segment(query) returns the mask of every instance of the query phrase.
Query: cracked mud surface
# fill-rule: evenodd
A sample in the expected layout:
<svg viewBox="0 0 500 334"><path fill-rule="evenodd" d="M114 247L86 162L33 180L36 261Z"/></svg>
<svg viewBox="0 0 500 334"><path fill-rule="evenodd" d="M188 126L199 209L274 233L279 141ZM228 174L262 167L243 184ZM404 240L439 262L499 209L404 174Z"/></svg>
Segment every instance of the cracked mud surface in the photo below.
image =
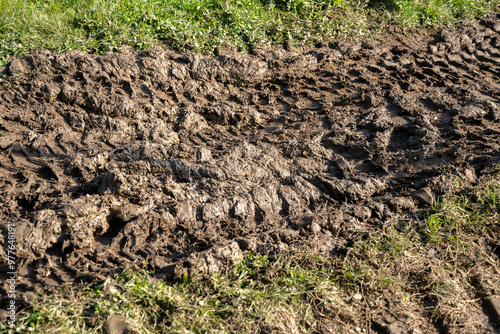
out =
<svg viewBox="0 0 500 334"><path fill-rule="evenodd" d="M38 51L21 60L14 60L2 71L5 75L0 84L0 216L4 233L8 222L16 225L20 289L30 290L37 285L48 287L75 281L99 279L130 264L145 262L168 279L180 279L184 273L215 272L240 261L247 251L274 256L303 245L331 255L343 251L355 238L379 230L386 222L399 219L421 219L421 209L427 208L449 188L443 170L472 182L500 162L500 16L454 30L420 34L393 32L376 41L343 42L302 52L266 50L244 55L221 49L217 58L160 50L137 52L131 50L99 56L73 51L60 54ZM6 268L4 253L0 264Z"/></svg>

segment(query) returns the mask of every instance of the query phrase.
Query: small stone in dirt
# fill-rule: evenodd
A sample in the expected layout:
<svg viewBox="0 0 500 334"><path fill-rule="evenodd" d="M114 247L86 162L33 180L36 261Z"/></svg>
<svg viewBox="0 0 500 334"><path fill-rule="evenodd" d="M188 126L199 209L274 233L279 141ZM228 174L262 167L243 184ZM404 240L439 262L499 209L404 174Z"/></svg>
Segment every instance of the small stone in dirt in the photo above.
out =
<svg viewBox="0 0 500 334"><path fill-rule="evenodd" d="M439 256L434 248L430 248L427 252L427 258L432 259L439 259Z"/></svg>
<svg viewBox="0 0 500 334"><path fill-rule="evenodd" d="M240 239L236 240L239 246L242 251L251 250L253 250L255 247L255 240L250 239L246 238L247 239Z"/></svg>
<svg viewBox="0 0 500 334"><path fill-rule="evenodd" d="M10 75L14 75L19 73L23 73L25 70L25 68L21 60L15 58L10 62L9 67L9 69Z"/></svg>
<svg viewBox="0 0 500 334"><path fill-rule="evenodd" d="M470 44L471 42L470 37L468 35L464 34L465 35L460 36L460 44L466 46Z"/></svg>
<svg viewBox="0 0 500 334"><path fill-rule="evenodd" d="M476 173L475 173L474 169L470 168L466 168L464 172L465 179L469 182L473 183L477 181Z"/></svg>
<svg viewBox="0 0 500 334"><path fill-rule="evenodd" d="M499 22L495 24L493 28L493 30L499 33L500 33L500 22Z"/></svg>
<svg viewBox="0 0 500 334"><path fill-rule="evenodd" d="M9 315L7 311L3 309L0 309L0 322L2 323L6 323Z"/></svg>
<svg viewBox="0 0 500 334"><path fill-rule="evenodd" d="M252 216L255 209L252 203L244 199L241 199L237 201L233 207L233 215L238 218L242 219L246 219L247 217Z"/></svg>
<svg viewBox="0 0 500 334"><path fill-rule="evenodd" d="M412 196L425 205L429 205L429 206L434 204L434 196L429 188L426 188L428 187L420 189L420 190L413 193Z"/></svg>
<svg viewBox="0 0 500 334"><path fill-rule="evenodd" d="M494 102L490 101L488 101L487 104L490 109L490 116L494 119L492 120L496 121L500 120L500 110Z"/></svg>
<svg viewBox="0 0 500 334"><path fill-rule="evenodd" d="M176 207L177 219L181 222L190 222L194 220L195 218L195 214L193 209L189 201L188 200L184 200L184 201L179 202Z"/></svg>
<svg viewBox="0 0 500 334"><path fill-rule="evenodd" d="M438 48L434 45L429 45L429 53L434 54L436 54L438 52Z"/></svg>
<svg viewBox="0 0 500 334"><path fill-rule="evenodd" d="M405 209L410 210L415 208L415 204L413 200L411 198L405 197L395 197L391 199L390 199L389 203L393 210Z"/></svg>
<svg viewBox="0 0 500 334"><path fill-rule="evenodd" d="M205 222L212 221L218 221L225 218L227 216L227 212L229 208L227 202L219 201L218 201L214 203L207 203L203 206L202 213L202 218Z"/></svg>
<svg viewBox="0 0 500 334"><path fill-rule="evenodd" d="M500 296L495 296L497 297L492 297L487 300L486 303L486 307L488 311L490 317L493 322L500 323Z"/></svg>
<svg viewBox="0 0 500 334"><path fill-rule="evenodd" d="M1 137L0 138L0 148L3 149L7 149L9 146L12 150L13 149L20 143L17 143L21 140L21 136L18 134L7 133L3 133Z"/></svg>
<svg viewBox="0 0 500 334"><path fill-rule="evenodd" d="M137 205L130 203L126 203L114 210L112 210L116 218L117 218L123 222L128 222L134 219L139 215L147 211L147 208L142 206Z"/></svg>
<svg viewBox="0 0 500 334"><path fill-rule="evenodd" d="M353 208L353 215L363 221L366 220L371 217L372 212L371 211L368 207L364 206L357 206Z"/></svg>
<svg viewBox="0 0 500 334"><path fill-rule="evenodd" d="M352 168L350 164L344 157L340 156L335 160L335 164L341 173L340 177L343 178L347 178L352 171Z"/></svg>
<svg viewBox="0 0 500 334"><path fill-rule="evenodd" d="M212 158L211 151L207 149L202 147L201 149L200 147L196 153L196 157L199 163L200 162L207 162L212 160Z"/></svg>
<svg viewBox="0 0 500 334"><path fill-rule="evenodd" d="M314 222L310 225L311 232L312 231L314 233L320 233L321 231L321 226L318 224Z"/></svg>
<svg viewBox="0 0 500 334"><path fill-rule="evenodd" d="M107 334L128 334L131 332L130 331L127 327L125 320L120 316L116 314L114 314L108 319L104 325L104 330L103 332Z"/></svg>
<svg viewBox="0 0 500 334"><path fill-rule="evenodd" d="M61 101L69 104L74 102L73 101L76 99L77 93L77 92L75 88L67 84L64 84L58 96Z"/></svg>

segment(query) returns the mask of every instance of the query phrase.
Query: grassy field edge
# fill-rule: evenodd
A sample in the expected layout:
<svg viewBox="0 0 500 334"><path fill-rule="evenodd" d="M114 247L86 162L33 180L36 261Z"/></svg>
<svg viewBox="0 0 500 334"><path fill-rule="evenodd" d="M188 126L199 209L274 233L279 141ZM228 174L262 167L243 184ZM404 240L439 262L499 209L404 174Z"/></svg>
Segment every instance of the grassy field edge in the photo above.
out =
<svg viewBox="0 0 500 334"><path fill-rule="evenodd" d="M34 50L49 49L58 52L74 49L92 53L102 53L119 50L122 45L129 45L138 50L163 46L178 50L188 50L212 55L216 47L235 46L241 51L273 46L313 45L322 41L338 38L359 38L376 35L390 24L419 27L451 26L463 20L483 16L500 8L500 0L335 0L224 0L153 1L145 0L65 0L61 1L27 0L0 0L0 64L6 64L13 56L22 57Z"/></svg>

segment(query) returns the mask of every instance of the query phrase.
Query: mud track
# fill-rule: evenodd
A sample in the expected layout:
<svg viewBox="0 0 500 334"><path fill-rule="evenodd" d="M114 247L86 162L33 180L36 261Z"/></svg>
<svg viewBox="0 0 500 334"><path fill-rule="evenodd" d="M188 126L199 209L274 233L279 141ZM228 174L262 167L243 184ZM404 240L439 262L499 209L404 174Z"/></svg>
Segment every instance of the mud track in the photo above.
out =
<svg viewBox="0 0 500 334"><path fill-rule="evenodd" d="M102 279L109 273L134 263L147 263L167 279L179 279L184 273L209 272L224 269L242 259L246 251L273 256L303 245L334 254L343 251L355 239L398 219L421 219L421 210L427 208L448 188L446 175L457 175L471 182L500 162L500 15L477 23L465 25L461 30L419 34L394 32L377 41L339 42L307 51L266 50L247 55L220 49L216 58L161 50L142 52L127 51L99 56L74 51L58 54L42 50L5 66L0 84L0 211L2 231L7 234L7 223L15 223L18 252L19 289L30 290L40 284L44 288L82 280ZM7 273L6 237L0 250L1 274Z"/></svg>

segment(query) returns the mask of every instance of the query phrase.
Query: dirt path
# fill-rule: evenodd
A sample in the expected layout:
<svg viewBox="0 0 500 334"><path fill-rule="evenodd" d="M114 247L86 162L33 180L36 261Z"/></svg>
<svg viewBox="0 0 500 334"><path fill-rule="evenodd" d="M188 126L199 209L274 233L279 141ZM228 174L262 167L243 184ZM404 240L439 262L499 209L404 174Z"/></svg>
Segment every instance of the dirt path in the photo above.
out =
<svg viewBox="0 0 500 334"><path fill-rule="evenodd" d="M75 51L59 54L41 51L11 62L4 70L0 85L0 212L4 233L8 222L16 225L20 290L56 286L76 280L102 279L110 272L132 263L148 263L172 280L197 271L210 273L239 261L247 250L272 256L302 244L327 252L339 252L360 235L377 232L388 220L419 218L419 209L429 207L448 187L443 171L471 181L500 163L500 16L477 23L465 25L462 30L414 35L412 31L390 33L379 41L343 42L303 52L268 50L245 56L223 49L216 58L166 51L135 52L130 50L102 56L88 55ZM1 265L6 268L6 255L0 253Z"/></svg>

